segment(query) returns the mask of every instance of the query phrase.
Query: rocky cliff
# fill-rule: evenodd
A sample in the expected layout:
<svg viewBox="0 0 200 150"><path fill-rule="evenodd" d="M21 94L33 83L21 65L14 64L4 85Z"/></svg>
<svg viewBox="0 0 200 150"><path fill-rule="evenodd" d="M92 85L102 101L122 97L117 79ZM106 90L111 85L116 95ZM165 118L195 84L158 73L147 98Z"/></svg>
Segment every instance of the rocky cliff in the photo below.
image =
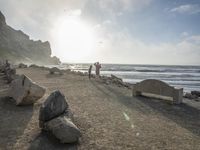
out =
<svg viewBox="0 0 200 150"><path fill-rule="evenodd" d="M21 31L20 30L18 31L12 28L6 24L6 20L4 16L0 10L0 58L3 59L7 59L11 61L16 63L21 62L29 63L46 64L59 64L60 60L56 57L51 57L51 51L50 44L48 41L44 42L40 41L41 40L37 41L30 40L29 36L25 34Z"/></svg>

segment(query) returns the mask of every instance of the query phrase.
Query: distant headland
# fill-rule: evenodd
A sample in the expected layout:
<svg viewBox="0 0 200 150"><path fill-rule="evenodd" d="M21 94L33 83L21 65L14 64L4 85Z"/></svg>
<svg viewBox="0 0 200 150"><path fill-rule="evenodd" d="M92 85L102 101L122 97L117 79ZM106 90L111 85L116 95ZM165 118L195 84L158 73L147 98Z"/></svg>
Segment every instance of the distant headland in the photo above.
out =
<svg viewBox="0 0 200 150"><path fill-rule="evenodd" d="M4 16L0 10L0 59L7 59L13 62L14 63L22 62L27 63L32 63L50 65L56 65L61 63L59 59L55 56L51 57L51 49L49 41L43 42L41 40L35 41L30 39L29 36L24 33L20 30L16 30L6 24L6 20Z"/></svg>

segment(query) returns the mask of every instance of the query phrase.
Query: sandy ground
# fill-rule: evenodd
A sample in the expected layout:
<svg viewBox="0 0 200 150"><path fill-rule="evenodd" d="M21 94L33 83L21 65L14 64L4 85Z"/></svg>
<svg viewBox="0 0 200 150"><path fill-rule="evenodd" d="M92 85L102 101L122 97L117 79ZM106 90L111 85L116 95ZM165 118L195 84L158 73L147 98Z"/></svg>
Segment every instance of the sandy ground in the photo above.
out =
<svg viewBox="0 0 200 150"><path fill-rule="evenodd" d="M114 85L107 85L93 79L89 81L87 77L66 73L63 75L49 75L47 71L39 69L28 68L26 69L18 69L17 73L26 75L39 84L46 87L47 91L44 97L37 102L34 106L25 106L21 107L15 106L14 101L5 97L4 91L8 86L0 74L0 150L8 149L10 150L17 149L21 150L26 149L44 150L59 149L57 150L68 149L72 150L77 149L89 150L87 149L97 149L107 150L111 149L116 150L120 149L125 150L131 149L154 150L160 149L171 150L200 150L200 102L194 102L184 101L187 102L180 105L172 105L162 100L157 100L152 98L138 97L131 97L131 90L123 87L118 87ZM82 135L79 142L74 144L60 144L52 135L42 132L38 126L38 113L41 104L50 93L58 88L62 92L63 92L74 114L74 123L80 128Z"/></svg>

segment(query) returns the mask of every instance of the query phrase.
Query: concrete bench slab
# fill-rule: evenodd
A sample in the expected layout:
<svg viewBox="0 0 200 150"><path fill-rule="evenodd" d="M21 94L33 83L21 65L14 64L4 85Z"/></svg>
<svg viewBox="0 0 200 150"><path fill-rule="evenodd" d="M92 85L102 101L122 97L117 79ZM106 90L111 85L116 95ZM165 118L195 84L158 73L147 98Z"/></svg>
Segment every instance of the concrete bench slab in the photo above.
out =
<svg viewBox="0 0 200 150"><path fill-rule="evenodd" d="M173 103L178 104L182 103L183 95L183 88L178 89L169 85L166 83L162 81L154 79L146 79L148 80L144 80L138 83L133 86L132 95L135 96L139 96L143 94L141 93L148 93L162 96L171 97L172 97L173 101Z"/></svg>

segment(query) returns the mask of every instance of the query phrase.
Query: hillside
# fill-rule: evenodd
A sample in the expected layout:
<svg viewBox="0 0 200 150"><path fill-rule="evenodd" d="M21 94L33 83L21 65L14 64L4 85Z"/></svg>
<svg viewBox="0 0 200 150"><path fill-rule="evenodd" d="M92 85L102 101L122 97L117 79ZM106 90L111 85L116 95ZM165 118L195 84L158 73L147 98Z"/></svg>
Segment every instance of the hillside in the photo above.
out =
<svg viewBox="0 0 200 150"><path fill-rule="evenodd" d="M19 62L31 63L44 64L59 64L60 60L56 57L51 57L51 49L50 44L48 41L44 42L40 41L41 40L37 41L30 40L29 36L19 30L18 31L14 29L6 24L6 20L4 16L0 10L0 58L3 59L7 59L11 61L16 63Z"/></svg>

